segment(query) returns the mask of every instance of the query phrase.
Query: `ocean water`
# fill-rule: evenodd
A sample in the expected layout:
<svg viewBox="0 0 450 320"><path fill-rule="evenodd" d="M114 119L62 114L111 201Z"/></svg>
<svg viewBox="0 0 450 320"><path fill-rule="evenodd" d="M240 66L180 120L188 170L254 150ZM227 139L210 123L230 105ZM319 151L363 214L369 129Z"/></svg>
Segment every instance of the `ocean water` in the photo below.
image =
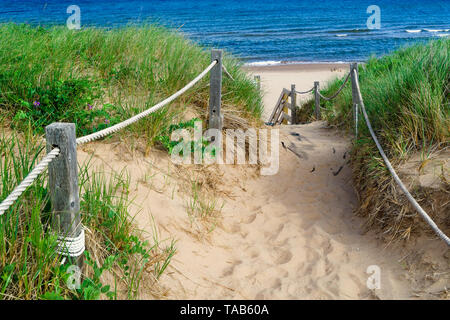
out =
<svg viewBox="0 0 450 320"><path fill-rule="evenodd" d="M116 28L131 24L155 22L183 32L186 36L202 45L227 49L250 64L265 64L315 62L363 61L372 55L381 56L399 47L412 43L450 35L450 0L372 0L368 1L332 0L313 1L309 0L225 0L221 1L205 0L188 1L184 0L152 0L148 1L136 0L81 0L59 1L30 0L10 1L0 0L0 23L5 22L27 23L41 25L65 24L70 15L66 11L69 5L80 6L82 27L91 26ZM377 5L380 9L380 28L371 30L367 26L367 19L373 14L365 12L370 5Z"/></svg>

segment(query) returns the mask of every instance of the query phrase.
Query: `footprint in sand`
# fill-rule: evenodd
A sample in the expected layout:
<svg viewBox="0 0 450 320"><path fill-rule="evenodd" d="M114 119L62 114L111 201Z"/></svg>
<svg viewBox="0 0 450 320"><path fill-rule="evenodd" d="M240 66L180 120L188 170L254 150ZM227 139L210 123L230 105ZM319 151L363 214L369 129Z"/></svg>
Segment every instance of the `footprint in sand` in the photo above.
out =
<svg viewBox="0 0 450 320"><path fill-rule="evenodd" d="M257 216L257 214L255 213L253 214L252 214L248 216L243 218L242 221L243 223L248 224L249 224L255 221Z"/></svg>
<svg viewBox="0 0 450 320"><path fill-rule="evenodd" d="M291 252L287 250L281 249L277 249L275 252L275 264L280 265L288 263L292 258L293 256Z"/></svg>
<svg viewBox="0 0 450 320"><path fill-rule="evenodd" d="M235 266L233 265L228 267L223 270L222 277L228 277L232 275L234 271Z"/></svg>
<svg viewBox="0 0 450 320"><path fill-rule="evenodd" d="M242 262L241 260L234 260L236 261L230 262L228 262L232 264L230 266L225 268L222 273L222 277L227 277L231 276L234 272L236 267L243 263Z"/></svg>
<svg viewBox="0 0 450 320"><path fill-rule="evenodd" d="M252 248L248 253L250 257L250 258L254 259L259 257L260 253L258 249L254 248Z"/></svg>
<svg viewBox="0 0 450 320"><path fill-rule="evenodd" d="M240 225L237 223L232 223L228 224L223 224L222 229L226 232L230 234L234 234L240 232L241 230Z"/></svg>

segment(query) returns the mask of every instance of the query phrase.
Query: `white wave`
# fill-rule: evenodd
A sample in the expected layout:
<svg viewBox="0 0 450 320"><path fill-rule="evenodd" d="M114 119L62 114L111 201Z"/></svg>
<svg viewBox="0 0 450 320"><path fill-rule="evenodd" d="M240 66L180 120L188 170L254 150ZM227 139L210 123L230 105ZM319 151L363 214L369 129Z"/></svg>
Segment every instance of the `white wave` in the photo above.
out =
<svg viewBox="0 0 450 320"><path fill-rule="evenodd" d="M437 34L438 37L446 37L450 36L450 33L445 33L441 34Z"/></svg>
<svg viewBox="0 0 450 320"><path fill-rule="evenodd" d="M406 32L409 33L419 33L423 30L420 29L408 30L407 28Z"/></svg>
<svg viewBox="0 0 450 320"><path fill-rule="evenodd" d="M350 62L344 61L259 61L255 62L252 62L243 64L246 66L264 66L283 65L299 65L308 64L306 65L313 64L347 64Z"/></svg>
<svg viewBox="0 0 450 320"><path fill-rule="evenodd" d="M433 33L437 32L441 32L445 30L442 29L423 29L428 32L433 32Z"/></svg>
<svg viewBox="0 0 450 320"><path fill-rule="evenodd" d="M282 64L282 61L256 61L258 62L252 62L244 64L247 66L265 66L278 65Z"/></svg>
<svg viewBox="0 0 450 320"><path fill-rule="evenodd" d="M347 34L336 34L336 37L346 37L349 35Z"/></svg>

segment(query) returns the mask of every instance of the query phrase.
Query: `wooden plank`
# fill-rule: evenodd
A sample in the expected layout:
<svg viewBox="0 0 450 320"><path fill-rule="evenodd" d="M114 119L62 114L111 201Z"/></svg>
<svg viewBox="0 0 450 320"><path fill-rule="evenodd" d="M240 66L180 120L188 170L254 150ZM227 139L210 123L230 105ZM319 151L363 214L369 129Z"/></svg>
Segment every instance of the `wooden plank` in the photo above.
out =
<svg viewBox="0 0 450 320"><path fill-rule="evenodd" d="M320 118L320 96L319 94L320 86L318 81L316 81L314 82L315 102L315 112L316 120L319 120Z"/></svg>
<svg viewBox="0 0 450 320"><path fill-rule="evenodd" d="M295 84L292 84L291 87L291 95L290 93L291 101L289 107L291 111L291 124L296 124L297 118L296 111L296 88Z"/></svg>
<svg viewBox="0 0 450 320"><path fill-rule="evenodd" d="M353 109L353 117L355 125L355 129L357 133L356 125L357 119L358 105L360 104L359 97L356 86L356 79L355 75L353 71L354 70L358 71L358 64L356 63L351 63L350 65L351 79L352 95Z"/></svg>
<svg viewBox="0 0 450 320"><path fill-rule="evenodd" d="M69 237L74 238L80 235L82 230L80 210L80 206L78 180L78 173L76 143L75 123L54 123L46 127L47 152L49 152L55 147L60 148L60 154L49 164L48 169L49 178L48 182L53 215L52 220L52 227L60 237ZM73 258L72 264L77 264L82 269L83 263L83 255Z"/></svg>
<svg viewBox="0 0 450 320"><path fill-rule="evenodd" d="M254 81L256 82L257 87L260 92L261 88L261 79L259 75L255 75L254 77Z"/></svg>
<svg viewBox="0 0 450 320"><path fill-rule="evenodd" d="M278 123L279 121L280 116L282 111L283 111L284 105L286 102L288 98L288 94L287 90L284 89L282 93L281 101L279 105L278 109L274 117L273 123Z"/></svg>
<svg viewBox="0 0 450 320"><path fill-rule="evenodd" d="M278 109L280 108L280 103L281 103L284 96L286 92L284 91L287 89L283 89L277 102L273 111L272 112L271 116L269 118L268 122L273 123L277 122L276 121L275 115L278 113Z"/></svg>
<svg viewBox="0 0 450 320"><path fill-rule="evenodd" d="M291 93L289 93L284 101L282 112L281 121L282 124L288 124L283 115L287 115L289 112L288 101L290 94Z"/></svg>
<svg viewBox="0 0 450 320"><path fill-rule="evenodd" d="M211 62L217 59L218 63L210 70L210 89L209 112L209 129L215 129L222 130L223 124L223 116L221 113L221 99L222 77L222 50L217 50L213 49L211 52Z"/></svg>
<svg viewBox="0 0 450 320"><path fill-rule="evenodd" d="M286 122L291 123L292 119L291 116L290 116L287 114L283 112L282 115L283 122L284 121L288 121Z"/></svg>

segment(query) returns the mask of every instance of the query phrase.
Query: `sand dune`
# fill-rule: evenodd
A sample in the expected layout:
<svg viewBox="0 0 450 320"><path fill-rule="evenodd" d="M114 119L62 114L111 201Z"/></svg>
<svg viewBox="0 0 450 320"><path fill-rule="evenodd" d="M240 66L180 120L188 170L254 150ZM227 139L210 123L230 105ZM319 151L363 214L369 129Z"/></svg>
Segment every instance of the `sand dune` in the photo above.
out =
<svg viewBox="0 0 450 320"><path fill-rule="evenodd" d="M94 154L93 164L116 170L126 167L130 174L136 221L150 240L157 228L164 247L173 237L176 241L177 253L167 271L160 279L160 298L179 299L387 299L410 298L413 292L407 271L402 263L399 251L386 249L372 234L361 234L362 220L352 214L357 202L351 181L351 169L348 162L349 139L337 131L326 127L324 121L310 124L280 127L280 138L286 148L280 147L280 171L274 176L260 176L254 167L226 165L205 168L174 166L164 152L153 152L148 156L126 152L124 145L92 144L79 154L82 160L89 152ZM313 80L326 80L345 72L345 67L338 72L327 70L331 65L314 73L312 69L264 71L256 68L251 72L260 74L266 91L265 102L269 113L281 88L295 81L299 90L307 87ZM187 209L191 196L186 188L190 179L210 177L211 181L205 183L214 186L218 208L224 203L213 231L208 232L213 222L205 224L188 216ZM367 287L367 268L374 264L380 268L381 287L375 291ZM154 298L153 291L143 285L142 298Z"/></svg>

